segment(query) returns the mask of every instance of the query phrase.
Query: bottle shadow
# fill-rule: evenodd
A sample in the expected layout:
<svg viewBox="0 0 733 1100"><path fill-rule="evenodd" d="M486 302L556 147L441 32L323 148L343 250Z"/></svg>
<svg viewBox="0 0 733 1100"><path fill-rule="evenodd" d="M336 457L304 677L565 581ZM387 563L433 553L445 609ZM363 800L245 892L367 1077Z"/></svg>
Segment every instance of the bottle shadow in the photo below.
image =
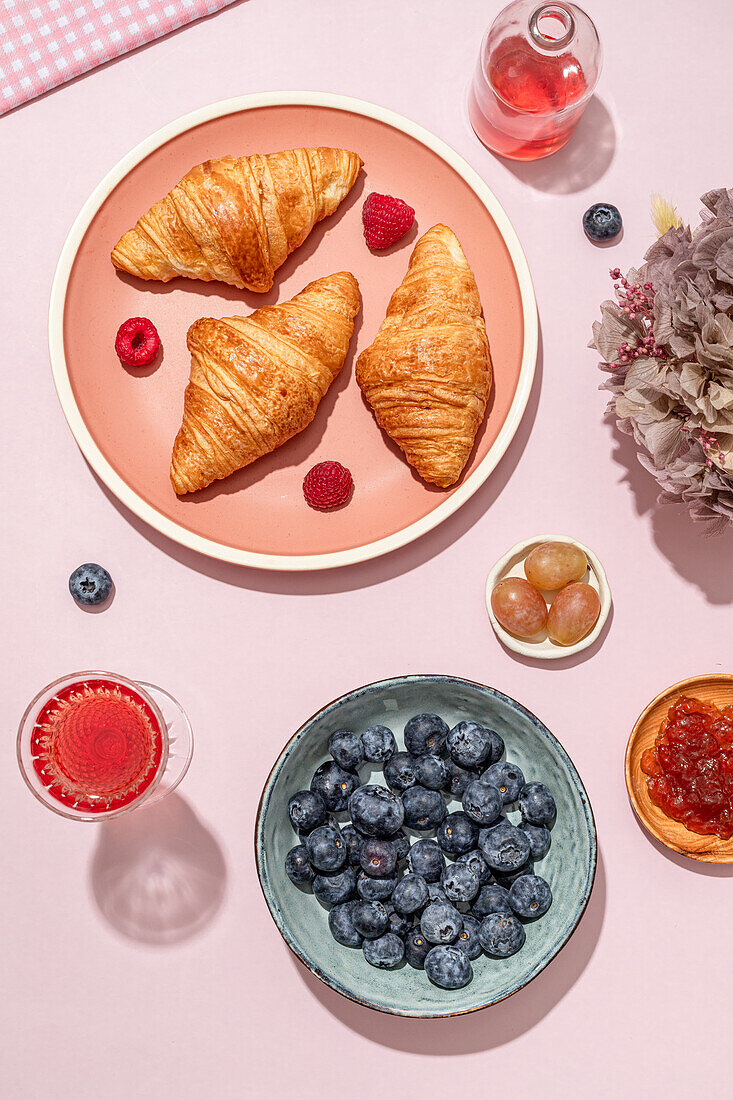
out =
<svg viewBox="0 0 733 1100"><path fill-rule="evenodd" d="M504 1001L481 1011L439 1020L424 1020L398 1017L363 1007L342 997L314 976L294 956L294 964L304 983L326 1009L347 1027L375 1043L400 1051L423 1055L454 1055L477 1053L503 1046L529 1031L545 1017L573 987L584 971L597 945L603 923L606 900L606 884L603 860L599 849L595 882L586 912L566 945L545 970L526 986Z"/></svg>
<svg viewBox="0 0 733 1100"><path fill-rule="evenodd" d="M526 162L512 160L496 156L499 161L523 183L539 191L556 194L571 194L589 188L606 174L614 158L616 146L616 130L609 110L595 94L590 99L574 133L564 147L550 156L539 160Z"/></svg>
<svg viewBox="0 0 733 1100"><path fill-rule="evenodd" d="M224 898L227 874L225 860L219 844L188 803L178 793L171 793L158 803L101 824L99 841L90 866L90 884L93 897L102 916L120 934L139 943L157 946L171 945L190 938L205 927L215 916Z"/></svg>

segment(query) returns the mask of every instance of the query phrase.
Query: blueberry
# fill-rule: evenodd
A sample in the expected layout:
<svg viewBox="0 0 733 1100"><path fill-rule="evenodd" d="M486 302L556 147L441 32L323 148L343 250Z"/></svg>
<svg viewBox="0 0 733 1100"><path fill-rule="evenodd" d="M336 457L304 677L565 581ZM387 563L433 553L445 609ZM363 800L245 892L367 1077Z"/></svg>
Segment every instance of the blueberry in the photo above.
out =
<svg viewBox="0 0 733 1100"><path fill-rule="evenodd" d="M489 739L491 747L490 755L487 759L487 764L490 765L499 761L504 753L505 747L504 741L500 734L494 730L488 727L484 727L486 733Z"/></svg>
<svg viewBox="0 0 733 1100"><path fill-rule="evenodd" d="M524 928L516 916L493 913L486 917L480 925L479 934L481 945L487 954L500 958L506 958L516 953L523 946L526 937Z"/></svg>
<svg viewBox="0 0 733 1100"><path fill-rule="evenodd" d="M462 915L450 902L434 901L425 908L420 919L420 925L422 933L431 943L438 944L454 943L457 938L463 925Z"/></svg>
<svg viewBox="0 0 733 1100"><path fill-rule="evenodd" d="M351 915L355 930L366 939L375 939L385 934L389 925L389 917L386 907L379 901L366 901L362 900L354 903Z"/></svg>
<svg viewBox="0 0 733 1100"><path fill-rule="evenodd" d="M429 902L436 901L448 902L448 899L442 884L439 882L428 883Z"/></svg>
<svg viewBox="0 0 733 1100"><path fill-rule="evenodd" d="M425 959L424 969L431 982L440 988L452 990L462 988L472 980L473 973L467 952L458 947L441 945L432 948L428 953Z"/></svg>
<svg viewBox="0 0 733 1100"><path fill-rule="evenodd" d="M381 786L368 784L360 787L352 794L348 801L348 809L353 825L366 836L388 837L400 830L404 819L404 811L401 800L391 791Z"/></svg>
<svg viewBox="0 0 733 1100"><path fill-rule="evenodd" d="M583 227L588 237L595 242L608 242L618 236L622 228L622 220L619 210L613 205L605 203L597 203L590 207L583 216Z"/></svg>
<svg viewBox="0 0 733 1100"><path fill-rule="evenodd" d="M460 767L452 761L449 761L446 766L446 780L443 789L449 796L458 799L462 798L464 792L468 784L476 777L475 773L467 770Z"/></svg>
<svg viewBox="0 0 733 1100"><path fill-rule="evenodd" d="M395 848L398 862L403 860L407 857L410 850L410 839L404 832L399 831L390 838Z"/></svg>
<svg viewBox="0 0 733 1100"><path fill-rule="evenodd" d="M405 940L405 958L409 965L416 969L424 969L425 958L433 946L426 938L419 927L409 932Z"/></svg>
<svg viewBox="0 0 733 1100"><path fill-rule="evenodd" d="M353 924L352 915L354 902L346 902L346 903L334 906L330 911L328 917L329 928L334 939L343 946L352 947L361 947L364 938L358 933Z"/></svg>
<svg viewBox="0 0 733 1100"><path fill-rule="evenodd" d="M347 860L347 849L339 830L331 825L324 825L317 828L305 838L304 842L311 864L318 872L330 874L341 869Z"/></svg>
<svg viewBox="0 0 733 1100"><path fill-rule="evenodd" d="M360 855L361 849L364 843L364 839L356 830L352 825L347 824L341 830L341 834L347 848L349 863L353 866L360 866Z"/></svg>
<svg viewBox="0 0 733 1100"><path fill-rule="evenodd" d="M463 810L473 821L482 826L488 826L497 820L501 816L502 802L502 795L498 789L479 778L469 783L464 792L462 800Z"/></svg>
<svg viewBox="0 0 733 1100"><path fill-rule="evenodd" d="M509 903L514 912L520 917L527 919L540 917L546 913L552 902L552 894L549 884L539 876L531 874L518 878L512 885L509 891Z"/></svg>
<svg viewBox="0 0 733 1100"><path fill-rule="evenodd" d="M436 829L446 816L447 810L442 794L435 790L429 790L420 786L413 786L404 791L402 798L404 810L404 821L406 826L422 831Z"/></svg>
<svg viewBox="0 0 733 1100"><path fill-rule="evenodd" d="M443 873L442 884L448 899L454 903L463 902L469 903L475 898L479 890L479 881L477 876L467 865L456 862L447 868Z"/></svg>
<svg viewBox="0 0 733 1100"><path fill-rule="evenodd" d="M462 811L456 811L448 815L438 829L436 839L442 850L451 855L459 855L469 851L476 847L478 836L478 829L475 823Z"/></svg>
<svg viewBox="0 0 733 1100"><path fill-rule="evenodd" d="M375 878L361 871L357 878L356 888L360 898L366 901L387 901L391 898L397 882L397 873L381 878Z"/></svg>
<svg viewBox="0 0 733 1100"><path fill-rule="evenodd" d="M329 761L321 765L314 774L310 787L312 792L319 794L329 811L338 811L345 810L350 796L359 785L358 776L345 770L334 762Z"/></svg>
<svg viewBox="0 0 733 1100"><path fill-rule="evenodd" d="M526 835L530 844L530 859L535 861L543 859L549 851L551 843L551 835L549 830L544 826L535 826L524 821L518 825L518 829Z"/></svg>
<svg viewBox="0 0 733 1100"><path fill-rule="evenodd" d="M353 771L357 770L364 760L364 752L361 738L349 730L339 730L331 734L328 743L328 750L337 764L345 770Z"/></svg>
<svg viewBox="0 0 733 1100"><path fill-rule="evenodd" d="M365 759L370 762L385 762L391 755L397 751L397 745L393 732L387 727L380 725L375 725L364 732L361 737L362 745Z"/></svg>
<svg viewBox="0 0 733 1100"><path fill-rule="evenodd" d="M395 888L392 898L392 903L397 912L405 916L409 916L418 912L425 908L429 900L428 885L423 877L413 873L409 873L402 878Z"/></svg>
<svg viewBox="0 0 733 1100"><path fill-rule="evenodd" d="M492 741L487 731L477 723L470 721L462 721L450 730L446 743L449 754L454 763L466 769L481 767L490 757L492 749Z"/></svg>
<svg viewBox="0 0 733 1100"><path fill-rule="evenodd" d="M388 840L377 838L369 838L363 843L360 854L360 865L363 871L374 877L380 878L388 876L394 872L397 862L397 854L394 845Z"/></svg>
<svg viewBox="0 0 733 1100"><path fill-rule="evenodd" d="M487 834L481 847L482 853L492 871L508 874L518 870L529 861L530 845L527 835L509 822L503 822Z"/></svg>
<svg viewBox="0 0 733 1100"><path fill-rule="evenodd" d="M494 913L506 915L512 915L512 910L509 904L509 891L501 885L491 884L482 887L472 906L472 912L479 921Z"/></svg>
<svg viewBox="0 0 733 1100"><path fill-rule="evenodd" d="M293 847L288 853L285 860L285 869L288 876L293 883L297 885L301 885L310 884L313 880L315 873L309 861L307 850L303 844Z"/></svg>
<svg viewBox="0 0 733 1100"><path fill-rule="evenodd" d="M109 597L112 591L113 583L110 574L102 567L95 563L86 563L74 570L70 576L68 582L70 593L79 606L96 606L105 602Z"/></svg>
<svg viewBox="0 0 733 1100"><path fill-rule="evenodd" d="M447 770L445 762L436 755L426 754L415 759L413 767L417 784L432 790L439 791L443 789L447 778Z"/></svg>
<svg viewBox="0 0 733 1100"><path fill-rule="evenodd" d="M404 916L396 911L393 906L388 905L389 927L389 931L399 936L404 939L404 938L410 930L412 922L409 918Z"/></svg>
<svg viewBox="0 0 733 1100"><path fill-rule="evenodd" d="M392 932L387 933L375 939L366 939L363 944L364 957L369 964L379 969L393 969L402 962L404 955L404 944L401 938Z"/></svg>
<svg viewBox="0 0 733 1100"><path fill-rule="evenodd" d="M288 802L288 813L293 829L302 834L310 833L319 826L325 824L327 820L327 812L325 804L320 795L312 791L302 790L293 795Z"/></svg>
<svg viewBox="0 0 733 1100"><path fill-rule="evenodd" d="M384 778L390 788L399 792L403 792L415 784L416 780L414 770L414 759L408 752L395 752L384 765Z"/></svg>
<svg viewBox="0 0 733 1100"><path fill-rule="evenodd" d="M467 865L477 877L480 887L489 883L491 876L490 869L480 850L478 848L458 856L457 863Z"/></svg>
<svg viewBox="0 0 733 1100"><path fill-rule="evenodd" d="M404 730L404 740L406 749L413 755L418 756L430 753L439 755L450 729L438 715L427 713L414 716L408 721Z"/></svg>
<svg viewBox="0 0 733 1100"><path fill-rule="evenodd" d="M313 881L313 893L322 903L332 905L341 904L353 898L356 887L356 871L348 866L342 870L330 875L316 875Z"/></svg>
<svg viewBox="0 0 733 1100"><path fill-rule="evenodd" d="M489 767L481 776L481 781L497 788L502 796L502 801L504 805L515 802L525 784L523 773L518 766L509 762L499 762Z"/></svg>
<svg viewBox="0 0 733 1100"><path fill-rule="evenodd" d="M431 838L423 838L418 840L411 846L407 861L411 871L422 876L429 884L440 880L445 864L445 859L442 851L437 842Z"/></svg>
<svg viewBox="0 0 733 1100"><path fill-rule="evenodd" d="M496 883L504 887L508 890L519 877L533 873L532 863L528 862L515 870L506 872L494 870L493 875Z"/></svg>
<svg viewBox="0 0 733 1100"><path fill-rule="evenodd" d="M544 784L536 782L530 782L523 787L519 796L519 807L524 821L534 826L548 826L553 822L556 812L555 801L550 791Z"/></svg>
<svg viewBox="0 0 733 1100"><path fill-rule="evenodd" d="M463 914L463 926L455 945L465 951L471 961L477 958L482 954L482 949L479 937L479 932L480 922L472 916Z"/></svg>

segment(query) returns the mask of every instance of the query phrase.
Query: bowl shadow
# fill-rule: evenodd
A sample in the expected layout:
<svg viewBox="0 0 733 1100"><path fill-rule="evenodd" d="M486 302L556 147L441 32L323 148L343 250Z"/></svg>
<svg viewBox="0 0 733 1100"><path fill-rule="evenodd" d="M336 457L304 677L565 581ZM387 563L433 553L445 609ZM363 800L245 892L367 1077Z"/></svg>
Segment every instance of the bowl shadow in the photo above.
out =
<svg viewBox="0 0 733 1100"><path fill-rule="evenodd" d="M662 855L669 861L685 871L689 871L706 877L725 878L733 877L733 863L727 864L708 863L685 856L673 851L650 834L634 812L634 820L647 841Z"/></svg>
<svg viewBox="0 0 733 1100"><path fill-rule="evenodd" d="M214 918L224 899L227 871L221 847L187 802L177 793L170 793L157 804L100 824L99 840L90 865L90 885L93 898L103 918L120 934L139 943L156 946L167 946L187 940L199 932Z"/></svg>
<svg viewBox="0 0 733 1100"><path fill-rule="evenodd" d="M437 1020L404 1018L363 1007L341 996L320 981L293 955L293 963L305 984L328 1012L347 1027L375 1043L400 1051L422 1055L451 1056L476 1053L501 1047L531 1030L567 995L583 973L597 945L603 923L606 900L606 880L602 855L599 847L595 882L586 911L567 943L542 972L526 986L500 1003L476 1012Z"/></svg>

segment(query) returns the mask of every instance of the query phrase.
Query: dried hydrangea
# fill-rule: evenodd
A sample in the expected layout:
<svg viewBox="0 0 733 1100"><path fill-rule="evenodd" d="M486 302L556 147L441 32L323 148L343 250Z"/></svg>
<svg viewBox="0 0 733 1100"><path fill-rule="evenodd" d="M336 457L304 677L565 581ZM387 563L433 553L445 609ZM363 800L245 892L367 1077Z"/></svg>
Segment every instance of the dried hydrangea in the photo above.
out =
<svg viewBox="0 0 733 1100"><path fill-rule="evenodd" d="M714 190L703 196L702 222L697 230L673 223L646 253L644 266L623 276L618 269L611 270L616 298L601 304L602 320L593 325L593 346L605 360L599 366L610 376L601 386L612 394L607 411L615 415L619 429L635 438L640 463L654 475L662 490L659 501L685 503L693 517L717 532L733 521L733 190Z"/></svg>

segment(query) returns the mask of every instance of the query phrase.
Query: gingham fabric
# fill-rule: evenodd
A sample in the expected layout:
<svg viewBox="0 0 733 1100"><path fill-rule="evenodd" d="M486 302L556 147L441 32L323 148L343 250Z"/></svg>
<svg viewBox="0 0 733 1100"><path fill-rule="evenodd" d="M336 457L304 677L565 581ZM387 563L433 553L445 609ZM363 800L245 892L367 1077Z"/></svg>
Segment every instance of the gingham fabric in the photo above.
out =
<svg viewBox="0 0 733 1100"><path fill-rule="evenodd" d="M0 114L103 63L164 35L194 20L225 8L233 0L0 0Z"/></svg>

